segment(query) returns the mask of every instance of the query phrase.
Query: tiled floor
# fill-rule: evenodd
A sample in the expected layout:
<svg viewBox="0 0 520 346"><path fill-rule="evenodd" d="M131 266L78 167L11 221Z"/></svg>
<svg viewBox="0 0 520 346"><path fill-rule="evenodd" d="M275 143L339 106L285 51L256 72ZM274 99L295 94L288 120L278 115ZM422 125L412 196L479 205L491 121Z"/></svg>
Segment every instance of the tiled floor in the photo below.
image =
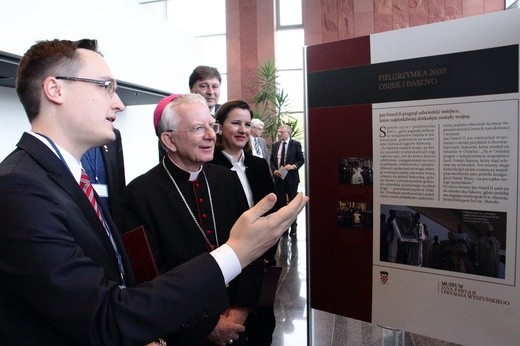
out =
<svg viewBox="0 0 520 346"><path fill-rule="evenodd" d="M283 267L275 300L275 306L276 327L273 334L272 346L290 346L311 345L315 346L364 345L446 346L454 344L409 333L396 332L367 323L313 309L312 308L310 319L312 323L313 336L308 337L307 319L309 318L307 311L307 273L305 211L300 214L298 221L298 232L297 239L285 236L280 239L277 264Z"/></svg>
<svg viewBox="0 0 520 346"><path fill-rule="evenodd" d="M275 306L276 327L273 334L273 346L303 345L307 345L307 280L306 245L305 210L301 212L298 221L298 231L297 238L292 238L284 235L280 240L277 260L277 264L283 268L280 278L278 290L275 299Z"/></svg>

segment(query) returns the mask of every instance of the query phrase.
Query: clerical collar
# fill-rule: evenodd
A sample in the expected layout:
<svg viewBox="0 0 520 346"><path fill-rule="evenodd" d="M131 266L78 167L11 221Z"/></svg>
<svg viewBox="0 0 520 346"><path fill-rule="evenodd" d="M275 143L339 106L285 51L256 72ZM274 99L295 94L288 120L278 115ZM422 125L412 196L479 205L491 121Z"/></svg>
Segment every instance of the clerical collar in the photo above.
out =
<svg viewBox="0 0 520 346"><path fill-rule="evenodd" d="M185 172L189 174L189 176L188 180L190 181L194 181L198 179L198 176L201 171L202 171L203 167L202 164L197 171L193 172L187 171L180 167L168 156L169 161L175 165L178 169Z"/></svg>

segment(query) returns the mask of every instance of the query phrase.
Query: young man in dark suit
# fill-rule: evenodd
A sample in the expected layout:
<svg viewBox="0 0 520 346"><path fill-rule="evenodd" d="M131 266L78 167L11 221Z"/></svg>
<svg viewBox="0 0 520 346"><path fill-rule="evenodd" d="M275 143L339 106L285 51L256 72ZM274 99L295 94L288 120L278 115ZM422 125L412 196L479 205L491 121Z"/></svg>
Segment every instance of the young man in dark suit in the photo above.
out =
<svg viewBox="0 0 520 346"><path fill-rule="evenodd" d="M226 284L246 266L273 245L309 199L302 197L290 206L266 217L259 217L273 207L276 198L267 198L241 216L231 231L229 240L216 251L203 254L147 283L133 287L133 272L121 239L108 211L97 202L98 197L83 174L80 159L88 149L114 141L113 121L124 106L116 92L116 81L109 67L99 52L95 40L54 40L37 42L22 57L17 74L17 92L31 125L31 131L23 134L16 148L0 165L0 302L0 344L49 345L81 344L90 345L143 345L192 323L205 319L208 314L221 311L228 306Z"/></svg>
<svg viewBox="0 0 520 346"><path fill-rule="evenodd" d="M298 186L300 181L298 169L305 163L301 143L290 138L292 130L289 125L281 125L278 130L278 135L279 141L273 144L270 161L271 169L273 173L275 189L278 198L281 202L284 205L291 201L297 194ZM296 237L297 231L297 223L296 219L291 226L290 233L290 237Z"/></svg>

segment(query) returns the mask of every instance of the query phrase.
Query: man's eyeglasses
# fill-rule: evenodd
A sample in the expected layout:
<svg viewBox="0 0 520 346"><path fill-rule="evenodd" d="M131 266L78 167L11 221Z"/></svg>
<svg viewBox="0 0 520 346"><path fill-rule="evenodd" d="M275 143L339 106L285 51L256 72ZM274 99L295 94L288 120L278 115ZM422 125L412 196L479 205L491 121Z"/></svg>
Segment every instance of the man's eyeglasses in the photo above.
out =
<svg viewBox="0 0 520 346"><path fill-rule="evenodd" d="M115 80L111 78L109 78L105 80L91 79L87 78L71 77L61 76L57 76L54 78L58 79L72 81L77 81L96 84L100 86L104 87L108 94L111 96L115 93L117 88L117 84Z"/></svg>
<svg viewBox="0 0 520 346"><path fill-rule="evenodd" d="M165 132L188 132L192 133L197 136L201 136L205 134L208 129L212 129L215 133L219 132L221 128L221 124L217 123L212 123L214 124L206 125L195 125L192 127L188 129L184 130L168 130Z"/></svg>

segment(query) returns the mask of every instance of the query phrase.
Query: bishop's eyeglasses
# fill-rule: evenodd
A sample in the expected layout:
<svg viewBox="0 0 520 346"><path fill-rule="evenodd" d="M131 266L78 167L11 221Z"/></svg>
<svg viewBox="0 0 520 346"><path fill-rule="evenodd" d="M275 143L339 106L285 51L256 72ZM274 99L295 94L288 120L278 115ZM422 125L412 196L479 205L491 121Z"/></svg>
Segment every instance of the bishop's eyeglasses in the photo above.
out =
<svg viewBox="0 0 520 346"><path fill-rule="evenodd" d="M185 130L168 130L165 132L189 132L197 136L201 136L205 134L208 129L212 129L215 133L219 132L221 128L221 124L216 122L208 125L197 124Z"/></svg>

